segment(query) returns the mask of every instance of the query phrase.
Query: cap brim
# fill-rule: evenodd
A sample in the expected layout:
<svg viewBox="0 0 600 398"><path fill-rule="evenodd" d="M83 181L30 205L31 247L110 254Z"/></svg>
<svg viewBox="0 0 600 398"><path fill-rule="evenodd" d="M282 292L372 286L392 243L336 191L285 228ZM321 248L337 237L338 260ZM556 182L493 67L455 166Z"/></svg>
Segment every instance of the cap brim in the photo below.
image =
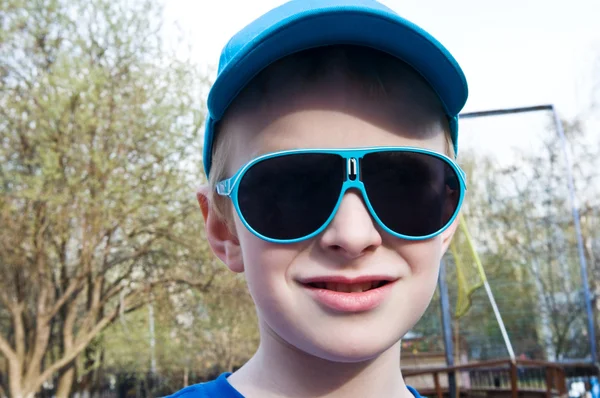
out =
<svg viewBox="0 0 600 398"><path fill-rule="evenodd" d="M333 7L316 9L290 15L258 32L254 37L246 37L247 43L227 62L221 64L221 69L208 97L208 115L204 153L205 170L208 174L211 158L214 124L221 119L227 108L243 88L262 70L274 62L293 53L312 48L331 45L354 45L365 46L391 54L413 67L431 86L438 95L449 117L458 115L465 103L468 95L466 79L459 65L449 52L434 38L425 31L382 6L381 8L355 6L353 7Z"/></svg>

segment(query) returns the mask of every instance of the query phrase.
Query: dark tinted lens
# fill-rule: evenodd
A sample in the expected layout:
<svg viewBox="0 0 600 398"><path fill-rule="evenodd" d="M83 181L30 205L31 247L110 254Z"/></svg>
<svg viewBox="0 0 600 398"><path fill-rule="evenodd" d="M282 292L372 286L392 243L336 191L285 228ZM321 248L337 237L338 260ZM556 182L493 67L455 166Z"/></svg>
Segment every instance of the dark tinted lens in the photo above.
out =
<svg viewBox="0 0 600 398"><path fill-rule="evenodd" d="M286 155L267 159L252 166L244 175L240 183L238 193L238 203L242 214L249 225L259 233L270 238L284 240L300 238L314 232L323 225L332 212L338 199L345 176L344 159L337 155L308 153Z"/></svg>
<svg viewBox="0 0 600 398"><path fill-rule="evenodd" d="M453 168L445 161L435 156L419 153L397 151L366 154L362 161L361 168L362 178L369 200L377 215L388 228L400 234L417 237L431 234L438 231L448 223L457 209L460 195L460 186L458 177Z"/></svg>

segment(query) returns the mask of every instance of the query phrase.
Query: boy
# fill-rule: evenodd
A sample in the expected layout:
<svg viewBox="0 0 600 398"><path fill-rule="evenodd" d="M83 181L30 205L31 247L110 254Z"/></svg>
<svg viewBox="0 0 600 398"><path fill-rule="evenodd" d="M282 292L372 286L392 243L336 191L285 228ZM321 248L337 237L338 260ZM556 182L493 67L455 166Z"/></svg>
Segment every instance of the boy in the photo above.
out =
<svg viewBox="0 0 600 398"><path fill-rule="evenodd" d="M197 194L204 217L207 237L213 251L233 272L244 272L257 311L261 338L257 352L238 372L179 391L173 397L269 398L274 397L356 397L419 398L418 392L404 384L400 368L400 339L421 317L434 294L441 257L449 245L466 188L463 173L452 159L456 152L458 114L467 99L467 86L463 73L453 57L430 35L373 0L294 0L266 14L234 36L222 52L218 76L210 92L203 161L210 183Z"/></svg>

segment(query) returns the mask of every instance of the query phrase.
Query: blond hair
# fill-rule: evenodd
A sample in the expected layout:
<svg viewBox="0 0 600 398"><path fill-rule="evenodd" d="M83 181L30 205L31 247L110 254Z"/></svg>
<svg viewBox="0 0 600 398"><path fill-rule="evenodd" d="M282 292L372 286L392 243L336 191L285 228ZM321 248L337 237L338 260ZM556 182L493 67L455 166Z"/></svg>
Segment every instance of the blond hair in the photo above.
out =
<svg viewBox="0 0 600 398"><path fill-rule="evenodd" d="M319 83L335 74L339 74L356 84L361 93L373 99L392 99L400 101L412 111L404 113L411 124L419 126L429 126L418 133L425 135L443 128L446 139L446 154L451 157L455 157L448 121L439 98L428 83L410 66L397 58L383 52L362 46L336 45L305 50L286 57L272 64L261 72L246 86L229 107L220 123L216 126L209 183L210 188L209 202L217 216L225 220L232 226L231 205L227 199L216 194L216 183L229 177L228 169L233 141L226 131L222 131L223 122L232 117L242 108L256 106L257 102L274 101L282 86L294 85L300 89Z"/></svg>

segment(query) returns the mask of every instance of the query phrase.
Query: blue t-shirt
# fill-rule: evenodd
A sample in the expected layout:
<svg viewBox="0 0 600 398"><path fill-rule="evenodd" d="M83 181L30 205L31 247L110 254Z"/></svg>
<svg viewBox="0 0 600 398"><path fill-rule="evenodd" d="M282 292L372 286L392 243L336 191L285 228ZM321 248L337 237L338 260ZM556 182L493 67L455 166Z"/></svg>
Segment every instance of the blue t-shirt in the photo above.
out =
<svg viewBox="0 0 600 398"><path fill-rule="evenodd" d="M245 398L227 381L227 377L232 373L223 373L216 379L209 382L192 385L185 388L165 398ZM423 398L416 390L409 386L406 386L415 398Z"/></svg>

